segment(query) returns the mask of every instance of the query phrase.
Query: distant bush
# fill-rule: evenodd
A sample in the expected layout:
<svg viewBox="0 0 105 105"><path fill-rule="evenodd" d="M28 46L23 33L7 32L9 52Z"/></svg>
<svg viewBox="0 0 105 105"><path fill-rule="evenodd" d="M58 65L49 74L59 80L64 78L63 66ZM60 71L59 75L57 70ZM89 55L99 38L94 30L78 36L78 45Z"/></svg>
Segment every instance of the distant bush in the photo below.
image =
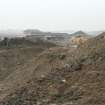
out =
<svg viewBox="0 0 105 105"><path fill-rule="evenodd" d="M3 47L9 48L13 47L17 47L25 45L33 45L34 43L25 39L24 37L22 38L9 38L5 37L0 43L0 47L2 48Z"/></svg>
<svg viewBox="0 0 105 105"><path fill-rule="evenodd" d="M9 38L5 37L1 42L0 40L0 48L12 48L19 47L23 47L27 46L25 47L30 46L37 46L49 48L57 45L55 45L55 44L41 40L39 39L35 42L32 41L27 39L24 37L18 38L20 37L14 38Z"/></svg>

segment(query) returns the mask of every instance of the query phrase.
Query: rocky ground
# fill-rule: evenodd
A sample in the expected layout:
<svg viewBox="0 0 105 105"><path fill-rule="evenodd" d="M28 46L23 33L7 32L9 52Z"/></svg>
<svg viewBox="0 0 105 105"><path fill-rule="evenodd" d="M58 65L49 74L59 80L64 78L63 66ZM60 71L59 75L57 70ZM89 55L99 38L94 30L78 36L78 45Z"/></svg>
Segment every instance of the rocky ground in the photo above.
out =
<svg viewBox="0 0 105 105"><path fill-rule="evenodd" d="M3 85L4 89L1 88L1 92L0 92L2 97L0 103L0 105L105 105L105 33L102 34L94 38L89 39L87 42L76 48L71 47L56 47L47 49L42 52L35 57L33 57L22 65L19 66L18 69L13 72L0 83Z"/></svg>

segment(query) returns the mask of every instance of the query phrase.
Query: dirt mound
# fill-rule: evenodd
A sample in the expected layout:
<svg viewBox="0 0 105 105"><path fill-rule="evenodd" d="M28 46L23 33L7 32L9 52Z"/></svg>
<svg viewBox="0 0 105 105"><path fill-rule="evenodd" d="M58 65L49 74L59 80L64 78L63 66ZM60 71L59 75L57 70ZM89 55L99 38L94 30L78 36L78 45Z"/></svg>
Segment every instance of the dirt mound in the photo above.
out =
<svg viewBox="0 0 105 105"><path fill-rule="evenodd" d="M101 35L91 39L81 46L76 49L64 48L56 48L50 49L44 52L37 57L28 67L29 70L30 68L30 73L32 70L31 78L27 80L27 82L19 88L15 88L16 90L10 92L10 94L6 97L4 99L0 104L3 105L104 105L105 103L105 40ZM102 36L105 36L105 34L102 34ZM31 68L29 67L33 67L33 69ZM14 76L13 74L12 77Z"/></svg>
<svg viewBox="0 0 105 105"><path fill-rule="evenodd" d="M15 39L11 39L9 43L9 46L8 47L4 45L0 46L0 60L1 58L0 63L0 99L6 95L6 94L12 90L13 90L18 87L19 87L19 84L23 84L25 81L25 80L29 79L29 78L31 74L30 70L28 69L30 68L35 69L32 62L34 62L35 58L42 52L47 49L52 48L50 47L54 47L57 46L53 44L48 42L34 42L36 43L28 41L23 38L19 38L18 40L17 38ZM2 43L1 41L0 44ZM14 41L16 40L16 42Z"/></svg>
<svg viewBox="0 0 105 105"><path fill-rule="evenodd" d="M72 37L70 40L70 45L72 46L73 45L77 45L78 46L84 44L89 38L84 37L80 36L75 36L77 37Z"/></svg>
<svg viewBox="0 0 105 105"><path fill-rule="evenodd" d="M78 31L76 32L71 34L71 36L77 37L75 36L87 37L87 38L90 37L92 37L86 33L82 31Z"/></svg>
<svg viewBox="0 0 105 105"><path fill-rule="evenodd" d="M57 46L53 44L52 43L40 41L41 42L33 42L29 41L24 38L15 38L11 39L4 39L4 40L0 42L0 60L1 58L0 63L0 81L3 77L4 79L8 74L9 73L15 69L16 69L17 66L22 65L23 65L28 61L35 57L40 53L46 49L51 48L49 47L53 47ZM8 42L8 46L4 45Z"/></svg>

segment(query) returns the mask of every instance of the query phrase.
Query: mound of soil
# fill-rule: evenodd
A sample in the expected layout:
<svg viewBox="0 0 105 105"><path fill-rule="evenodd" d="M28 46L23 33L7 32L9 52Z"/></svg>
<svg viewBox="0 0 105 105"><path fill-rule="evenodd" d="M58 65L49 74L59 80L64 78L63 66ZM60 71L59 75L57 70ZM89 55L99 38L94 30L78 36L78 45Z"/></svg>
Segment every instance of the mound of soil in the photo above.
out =
<svg viewBox="0 0 105 105"><path fill-rule="evenodd" d="M3 99L0 104L1 105L105 105L105 37L104 39L105 33L101 34L101 35L91 39L79 47L75 49L76 48L60 48L62 47L56 48L52 48L40 54L37 58L32 60L32 62L28 62L27 71L26 75L29 71L29 69L31 73L29 76L27 80L24 84L22 83L21 87L17 88L16 87L12 90L11 90L7 96L3 98ZM12 78L17 75L16 74L15 72L11 77ZM17 78L13 80L17 81ZM25 78L20 78L23 79ZM16 83L11 83L14 84Z"/></svg>

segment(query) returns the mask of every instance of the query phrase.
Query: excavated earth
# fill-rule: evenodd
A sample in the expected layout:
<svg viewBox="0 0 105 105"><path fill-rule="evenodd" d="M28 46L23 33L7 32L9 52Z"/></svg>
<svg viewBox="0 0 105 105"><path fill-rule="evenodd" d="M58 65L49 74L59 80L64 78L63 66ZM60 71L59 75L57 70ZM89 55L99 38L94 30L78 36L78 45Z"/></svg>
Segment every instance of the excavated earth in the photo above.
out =
<svg viewBox="0 0 105 105"><path fill-rule="evenodd" d="M1 79L0 99L1 97L0 105L105 105L105 33L102 33L102 34L94 38L92 38L87 41L83 44L79 46L77 47L79 48L67 47L56 47L47 49L37 55L37 57L33 56L33 57L23 64L21 64L12 72L2 80ZM25 54L27 51L23 53Z"/></svg>

